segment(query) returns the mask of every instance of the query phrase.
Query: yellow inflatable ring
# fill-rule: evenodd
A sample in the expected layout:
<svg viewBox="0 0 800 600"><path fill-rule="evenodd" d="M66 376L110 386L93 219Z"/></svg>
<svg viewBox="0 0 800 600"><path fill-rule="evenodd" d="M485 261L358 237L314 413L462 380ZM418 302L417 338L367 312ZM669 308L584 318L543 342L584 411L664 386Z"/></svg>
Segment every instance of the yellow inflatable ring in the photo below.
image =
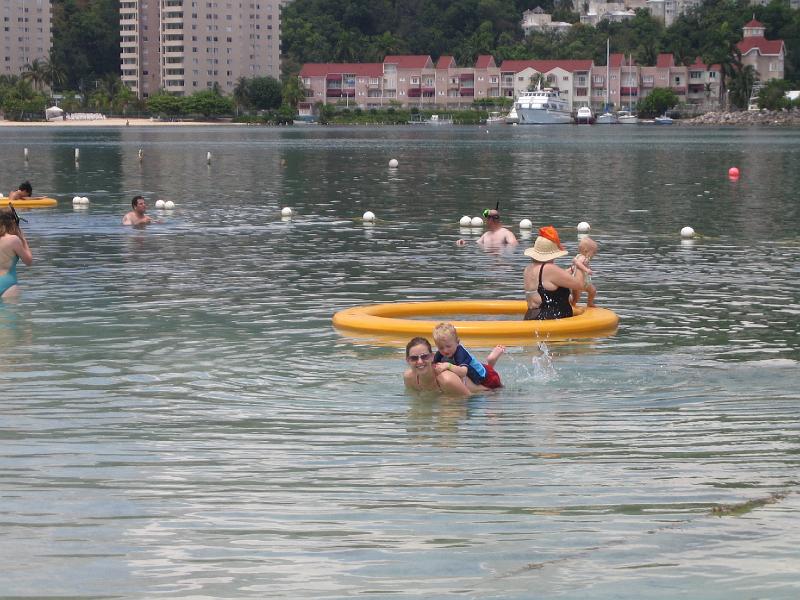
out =
<svg viewBox="0 0 800 600"><path fill-rule="evenodd" d="M461 338L482 339L488 341L531 341L535 339L555 339L601 337L615 332L619 319L613 311L597 307L579 308L580 314L569 318L553 320L521 320L528 307L523 300L460 300L454 301L408 302L362 305L337 312L333 318L333 324L337 329L360 334L378 335L383 338L390 336L396 340L418 336L430 338L434 326L443 319L454 324ZM493 315L518 315L515 320L454 320L453 317L470 314ZM438 320L425 320L403 317L417 317L421 316L440 316Z"/></svg>
<svg viewBox="0 0 800 600"><path fill-rule="evenodd" d="M49 207L57 205L57 200L52 198L45 197L33 198L28 198L17 200L10 200L6 197L2 197L0 200L0 206L8 206L9 202L16 208L26 208Z"/></svg>

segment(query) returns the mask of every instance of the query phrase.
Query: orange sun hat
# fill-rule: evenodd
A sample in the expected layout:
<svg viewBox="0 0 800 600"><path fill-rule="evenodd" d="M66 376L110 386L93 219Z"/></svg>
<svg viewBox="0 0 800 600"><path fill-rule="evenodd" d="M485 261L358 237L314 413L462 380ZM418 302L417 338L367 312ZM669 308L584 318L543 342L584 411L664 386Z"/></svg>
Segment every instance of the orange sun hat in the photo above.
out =
<svg viewBox="0 0 800 600"><path fill-rule="evenodd" d="M543 237L553 242L557 245L559 249L564 250L564 248L560 241L559 235L557 231L554 227L550 226L540 227L539 236Z"/></svg>

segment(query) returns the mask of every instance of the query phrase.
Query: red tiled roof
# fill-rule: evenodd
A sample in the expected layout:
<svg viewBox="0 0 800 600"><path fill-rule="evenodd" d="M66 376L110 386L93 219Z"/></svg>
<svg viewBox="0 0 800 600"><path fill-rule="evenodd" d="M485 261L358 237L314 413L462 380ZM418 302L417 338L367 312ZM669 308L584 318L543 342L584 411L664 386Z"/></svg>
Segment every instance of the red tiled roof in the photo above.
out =
<svg viewBox="0 0 800 600"><path fill-rule="evenodd" d="M760 22L755 19L752 19L751 21L744 25L745 28L764 27L764 25Z"/></svg>
<svg viewBox="0 0 800 600"><path fill-rule="evenodd" d="M661 68L669 68L675 66L674 57L671 53L660 53L657 58L656 67Z"/></svg>
<svg viewBox="0 0 800 600"><path fill-rule="evenodd" d="M560 68L568 72L583 71L590 71L592 64L592 60L504 60L500 66L501 72L512 72L516 73L524 70L528 68L532 68L541 73L546 73L556 68Z"/></svg>
<svg viewBox="0 0 800 600"><path fill-rule="evenodd" d="M779 55L784 48L784 44L783 40L766 40L766 38L758 36L760 37L747 37L738 42L737 46L743 55L754 49L758 50L761 55Z"/></svg>
<svg viewBox="0 0 800 600"><path fill-rule="evenodd" d="M475 68L480 69L485 69L491 67L495 67L496 65L493 56L489 55L480 55L477 59L475 64Z"/></svg>
<svg viewBox="0 0 800 600"><path fill-rule="evenodd" d="M383 67L382 63L305 63L300 72L300 77L319 77L331 74L352 74L358 76L365 76L380 77L383 73Z"/></svg>
<svg viewBox="0 0 800 600"><path fill-rule="evenodd" d="M696 71L700 70L707 71L715 71L720 72L721 68L719 64L707 65L703 63L700 57L696 57L695 62L689 66L689 70L692 70Z"/></svg>
<svg viewBox="0 0 800 600"><path fill-rule="evenodd" d="M611 53L609 57L609 67L614 68L618 68L622 65L623 55L619 53Z"/></svg>
<svg viewBox="0 0 800 600"><path fill-rule="evenodd" d="M454 57L448 55L444 55L439 58L436 64L436 69L441 69L454 68L456 65Z"/></svg>
<svg viewBox="0 0 800 600"><path fill-rule="evenodd" d="M429 55L391 55L384 58L384 64L396 64L398 68L409 69L433 68L433 64Z"/></svg>

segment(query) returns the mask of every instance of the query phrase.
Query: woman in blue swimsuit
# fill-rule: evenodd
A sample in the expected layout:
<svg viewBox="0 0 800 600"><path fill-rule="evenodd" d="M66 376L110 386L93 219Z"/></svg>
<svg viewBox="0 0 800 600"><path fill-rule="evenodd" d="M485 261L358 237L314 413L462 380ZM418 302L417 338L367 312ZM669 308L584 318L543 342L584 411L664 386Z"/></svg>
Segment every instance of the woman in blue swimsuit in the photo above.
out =
<svg viewBox="0 0 800 600"><path fill-rule="evenodd" d="M558 319L573 316L572 306L570 302L571 293L579 293L583 284L566 270L553 264L554 260L567 254L560 242L557 231L551 226L541 228L533 247L523 253L534 260L524 271L524 284L528 308L524 320L539 320Z"/></svg>
<svg viewBox="0 0 800 600"><path fill-rule="evenodd" d="M32 265L33 257L26 239L11 209L3 207L0 211L0 299L6 299L18 295L16 266L20 259L28 266Z"/></svg>

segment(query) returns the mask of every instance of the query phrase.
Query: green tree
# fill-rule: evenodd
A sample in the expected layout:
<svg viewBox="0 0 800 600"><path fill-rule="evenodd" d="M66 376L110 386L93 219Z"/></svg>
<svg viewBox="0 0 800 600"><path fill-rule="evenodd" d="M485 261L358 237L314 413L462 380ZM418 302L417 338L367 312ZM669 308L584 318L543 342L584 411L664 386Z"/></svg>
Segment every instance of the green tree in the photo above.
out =
<svg viewBox="0 0 800 600"><path fill-rule="evenodd" d="M233 89L233 100L237 115L240 109L248 106L249 100L248 87L249 89L249 80L243 76L239 76Z"/></svg>
<svg viewBox="0 0 800 600"><path fill-rule="evenodd" d="M728 94L729 100L732 106L736 108L743 109L747 108L752 90L757 77L755 69L751 65L747 65L734 73L733 77L729 80Z"/></svg>
<svg viewBox="0 0 800 600"><path fill-rule="evenodd" d="M33 86L34 90L39 91L43 89L47 83L47 76L45 64L41 59L35 59L30 63L26 64L23 68L22 75L21 74L22 79L30 82Z"/></svg>
<svg viewBox="0 0 800 600"><path fill-rule="evenodd" d="M233 112L233 104L232 100L217 93L213 89L204 91L197 92L189 96L184 99L184 108L187 112L194 113L198 113L208 119Z"/></svg>
<svg viewBox="0 0 800 600"><path fill-rule="evenodd" d="M158 93L150 96L146 102L147 109L152 113L157 115L174 117L184 112L184 99L167 93L162 91Z"/></svg>
<svg viewBox="0 0 800 600"><path fill-rule="evenodd" d="M786 93L790 88L789 82L782 80L771 80L759 91L758 104L759 108L765 108L771 110L777 110L791 107L791 101L786 97Z"/></svg>
<svg viewBox="0 0 800 600"><path fill-rule="evenodd" d="M248 91L249 105L256 109L263 110L276 109L281 106L282 98L281 83L273 77L255 77L250 80L248 87Z"/></svg>
<svg viewBox="0 0 800 600"><path fill-rule="evenodd" d="M638 102L638 112L641 117L647 118L651 118L662 115L668 110L674 107L678 102L678 98L674 91L668 88L655 88L643 99Z"/></svg>
<svg viewBox="0 0 800 600"><path fill-rule="evenodd" d="M290 106L295 112L299 103L306 100L306 91L300 78L296 76L289 76L283 84L282 95L283 105Z"/></svg>

